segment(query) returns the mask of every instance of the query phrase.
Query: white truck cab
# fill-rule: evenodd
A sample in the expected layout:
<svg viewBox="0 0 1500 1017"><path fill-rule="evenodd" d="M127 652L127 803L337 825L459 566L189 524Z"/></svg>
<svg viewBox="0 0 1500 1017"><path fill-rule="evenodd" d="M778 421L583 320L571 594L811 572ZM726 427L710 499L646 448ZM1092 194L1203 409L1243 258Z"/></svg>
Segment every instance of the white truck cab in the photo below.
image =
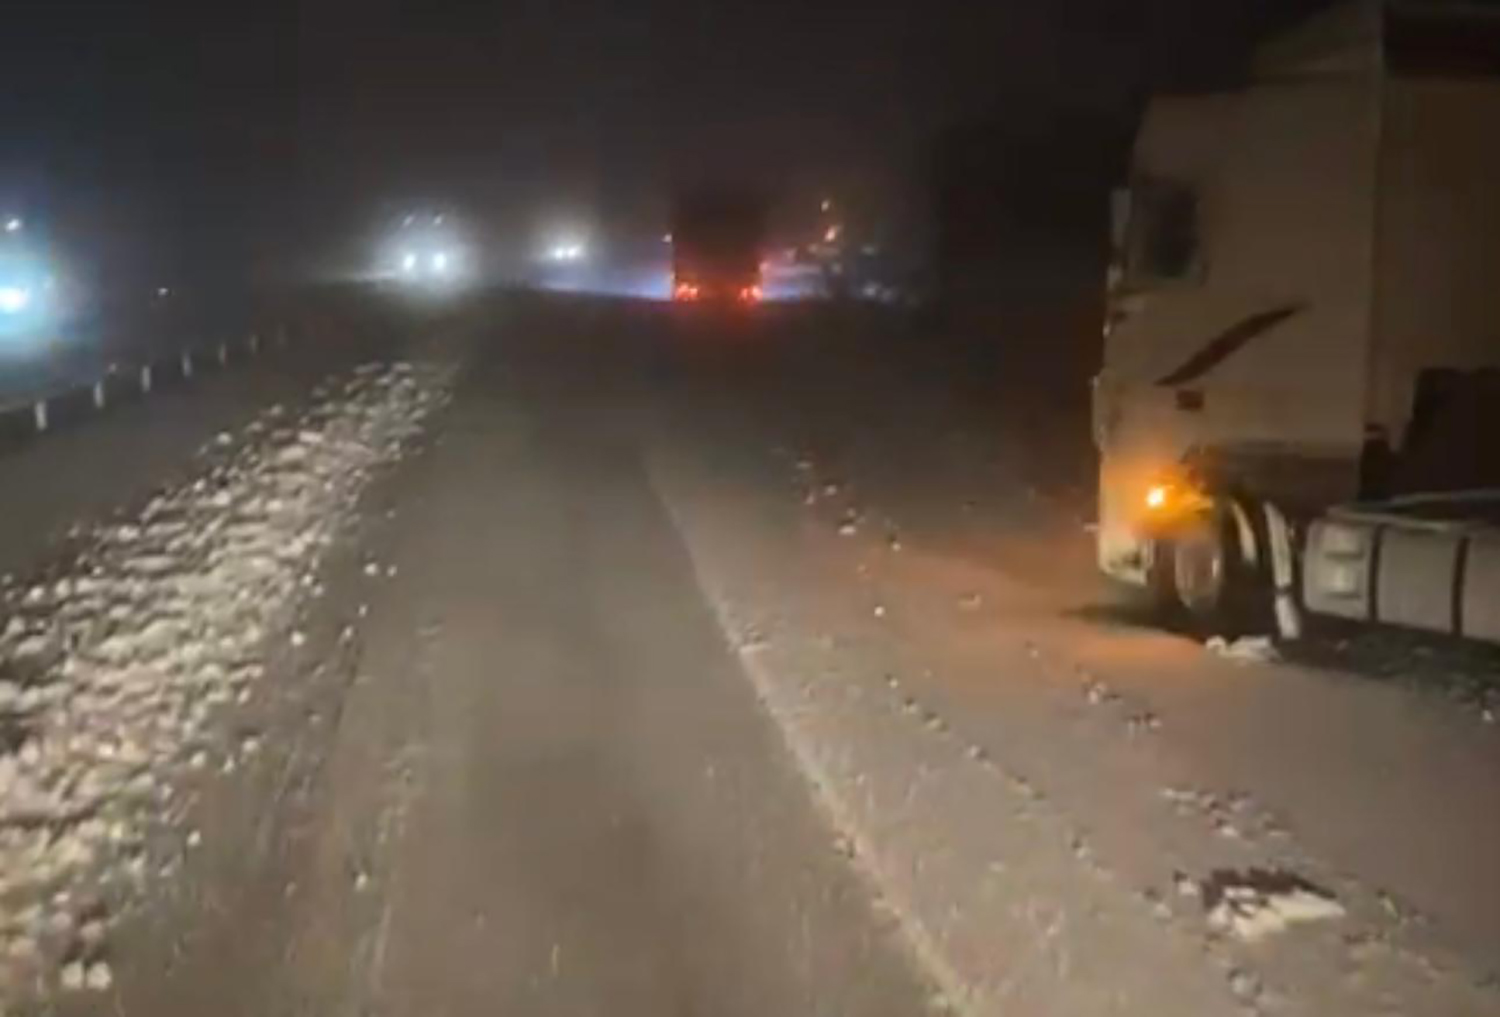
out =
<svg viewBox="0 0 1500 1017"><path fill-rule="evenodd" d="M1246 576L1287 588L1296 579L1291 561L1274 568L1276 544L1293 546L1300 530L1332 505L1386 495L1403 459L1418 454L1434 396L1500 367L1500 18L1475 6L1365 2L1333 9L1258 51L1250 83L1235 92L1157 98L1148 107L1134 147L1128 188L1116 194L1103 364L1094 384L1094 433L1101 456L1098 557L1105 573L1198 610L1216 611Z"/></svg>

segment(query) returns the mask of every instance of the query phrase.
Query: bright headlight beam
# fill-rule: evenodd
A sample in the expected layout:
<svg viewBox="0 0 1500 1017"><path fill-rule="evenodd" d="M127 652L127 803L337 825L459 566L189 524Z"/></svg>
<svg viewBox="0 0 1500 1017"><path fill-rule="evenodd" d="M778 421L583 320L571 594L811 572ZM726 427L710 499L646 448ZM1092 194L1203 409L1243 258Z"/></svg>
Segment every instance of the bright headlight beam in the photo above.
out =
<svg viewBox="0 0 1500 1017"><path fill-rule="evenodd" d="M25 287L6 286L0 288L0 313L11 314L16 314L25 310L31 304L31 291Z"/></svg>
<svg viewBox="0 0 1500 1017"><path fill-rule="evenodd" d="M584 259L586 252L586 246L581 242L571 241L554 245L547 253L548 260L561 263L576 262Z"/></svg>
<svg viewBox="0 0 1500 1017"><path fill-rule="evenodd" d="M31 292L29 288L13 286L0 287L0 310L9 313L15 313L26 309L31 301Z"/></svg>
<svg viewBox="0 0 1500 1017"><path fill-rule="evenodd" d="M401 266L403 271L408 273L413 272L417 268L418 262L417 256L413 253L407 252L402 255L401 262Z"/></svg>
<svg viewBox="0 0 1500 1017"><path fill-rule="evenodd" d="M435 272L443 273L448 269L450 260L447 252L438 252L433 255L431 260L432 268Z"/></svg>

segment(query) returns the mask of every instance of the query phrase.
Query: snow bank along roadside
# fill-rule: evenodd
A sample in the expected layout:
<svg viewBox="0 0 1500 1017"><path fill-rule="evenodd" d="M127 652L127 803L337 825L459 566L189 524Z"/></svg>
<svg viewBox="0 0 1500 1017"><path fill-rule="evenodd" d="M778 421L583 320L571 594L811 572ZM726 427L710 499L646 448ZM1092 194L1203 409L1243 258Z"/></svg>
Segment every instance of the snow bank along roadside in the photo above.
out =
<svg viewBox="0 0 1500 1017"><path fill-rule="evenodd" d="M450 378L446 368L367 365L315 391L316 403L298 419L273 406L236 436L219 435L223 456L198 476L151 499L133 519L98 526L78 537L75 554L42 582L1 591L5 620L0 625L0 1005L55 990L109 988L108 937L112 921L152 876L171 874L147 849L146 833L185 809L173 778L214 767L228 770L260 748L255 734L229 735L235 705L250 701L269 639L282 635L299 601L316 593L318 561L350 518L374 469L398 459L429 413L446 401ZM191 851L201 839L197 831L181 831L181 847Z"/></svg>
<svg viewBox="0 0 1500 1017"><path fill-rule="evenodd" d="M913 944L958 1005L979 1014L1439 1013L1456 1015L1500 1012L1494 993L1437 957L1414 954L1390 939L1363 893L1349 897L1352 914L1318 887L1272 869L1227 871L1158 888L1136 882L1110 853L1116 842L1091 826L1135 815L1131 804L1113 816L1078 813L1050 792L1056 753L1099 753L1065 769L1107 768L1116 752L1075 742L1076 732L1057 726L1055 751L1029 737L991 751L966 737L927 704L923 682L871 634L907 605L872 595L869 583L831 584L827 566L851 545L844 517L811 521L786 506L803 500L785 474L766 468L750 480L718 450L711 466L689 455L655 454L652 475L677 521L704 588L769 712L776 718L836 827L848 838L857 862L902 920ZM1155 788L1134 789L1106 771L1096 775L1128 799ZM1130 835L1147 841L1157 835L1148 823ZM1029 666L1006 658L994 667Z"/></svg>

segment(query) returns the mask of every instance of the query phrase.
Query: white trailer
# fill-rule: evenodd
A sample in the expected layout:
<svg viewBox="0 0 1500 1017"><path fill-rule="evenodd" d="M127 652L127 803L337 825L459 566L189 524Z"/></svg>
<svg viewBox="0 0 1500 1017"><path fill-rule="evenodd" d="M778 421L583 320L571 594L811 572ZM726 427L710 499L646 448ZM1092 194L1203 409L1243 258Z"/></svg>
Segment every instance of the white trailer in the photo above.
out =
<svg viewBox="0 0 1500 1017"><path fill-rule="evenodd" d="M1260 50L1247 87L1232 92L1159 98L1149 105L1135 145L1129 188L1117 194L1103 366L1095 381L1094 430L1101 457L1098 555L1103 571L1218 623L1275 590L1283 632L1295 631L1297 601L1314 610L1500 639L1500 554L1493 550L1496 498L1452 491L1492 483L1500 441L1500 398L1500 17L1474 6L1368 2L1333 9ZM1424 604L1396 609L1395 590Z"/></svg>

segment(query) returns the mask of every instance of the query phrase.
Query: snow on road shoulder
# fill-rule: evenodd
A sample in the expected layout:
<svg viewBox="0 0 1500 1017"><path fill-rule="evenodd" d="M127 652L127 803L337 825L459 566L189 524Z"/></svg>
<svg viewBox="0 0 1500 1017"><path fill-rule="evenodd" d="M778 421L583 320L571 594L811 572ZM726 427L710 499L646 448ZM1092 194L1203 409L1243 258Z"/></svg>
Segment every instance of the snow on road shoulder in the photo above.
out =
<svg viewBox="0 0 1500 1017"><path fill-rule="evenodd" d="M839 832L857 847L856 860L898 915L921 957L953 997L973 1013L1362 1014L1381 1011L1460 1015L1500 1012L1500 1001L1482 977L1383 912L1379 895L1343 873L1325 871L1243 796L1179 791L1156 801L1158 763L1159 720L1083 672L1058 675L1029 638L974 660L976 613L991 603L971 586L892 586L896 559L873 537L865 547L834 530L830 514L809 512L801 487L750 454L694 450L675 441L655 450L652 471L724 630ZM983 735L984 721L937 711L962 704L963 697L935 696L924 665L983 681L973 667L1011 674L1004 702L1016 714ZM1180 865L1174 892L1159 878ZM902 566L908 582L922 571Z"/></svg>
<svg viewBox="0 0 1500 1017"><path fill-rule="evenodd" d="M318 562L349 520L374 470L399 458L425 417L445 401L450 377L444 368L398 364L364 366L319 392L317 402L298 418L274 406L246 428L242 442L220 441L199 475L153 498L133 517L78 534L76 554L42 581L5 592L0 630L0 1005L54 991L99 991L109 986L108 928L152 876L146 835L160 820L181 814L178 778L253 750L251 744L226 738L228 717L253 694L273 638L284 638L298 604L315 588Z"/></svg>
<svg viewBox="0 0 1500 1017"><path fill-rule="evenodd" d="M768 712L774 717L833 825L880 897L899 917L915 953L942 986L955 1010L978 1014L1156 1014L1165 1017L1237 1013L1243 1001L1233 992L1232 973L1205 962L1199 942L1155 918L1149 903L1119 885L1091 858L1086 835L1049 803L1026 774L1009 768L963 738L904 692L899 675L866 674L849 667L842 634L807 629L807 621L828 615L818 582L774 573L802 564L784 541L798 536L784 531L767 540L766 523L740 485L697 484L691 468L667 453L655 455L652 476L683 536L701 583Z"/></svg>

